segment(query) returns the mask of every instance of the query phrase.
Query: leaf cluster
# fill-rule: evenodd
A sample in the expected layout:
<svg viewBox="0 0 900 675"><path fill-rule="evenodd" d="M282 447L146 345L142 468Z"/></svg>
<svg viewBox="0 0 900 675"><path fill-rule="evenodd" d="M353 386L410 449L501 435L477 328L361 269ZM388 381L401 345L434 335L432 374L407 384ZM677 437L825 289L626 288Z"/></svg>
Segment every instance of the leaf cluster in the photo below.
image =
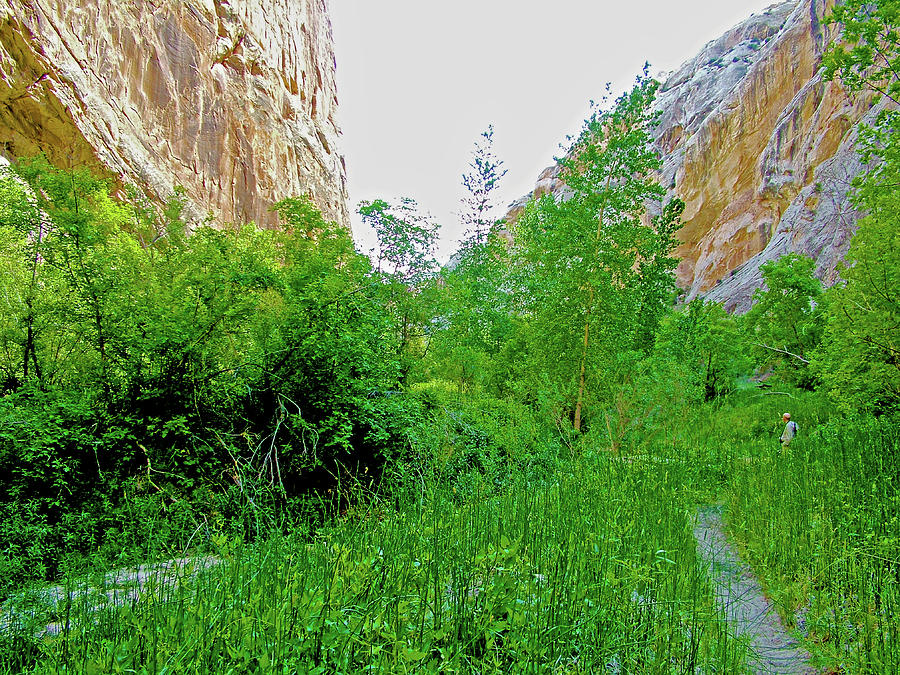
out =
<svg viewBox="0 0 900 675"><path fill-rule="evenodd" d="M895 0L880 0L873 2L866 0L849 0L835 5L826 19L828 23L841 24L841 40L830 47L823 60L825 79L839 78L844 85L853 92L871 91L890 99L895 103L900 103L900 34L900 3Z"/></svg>

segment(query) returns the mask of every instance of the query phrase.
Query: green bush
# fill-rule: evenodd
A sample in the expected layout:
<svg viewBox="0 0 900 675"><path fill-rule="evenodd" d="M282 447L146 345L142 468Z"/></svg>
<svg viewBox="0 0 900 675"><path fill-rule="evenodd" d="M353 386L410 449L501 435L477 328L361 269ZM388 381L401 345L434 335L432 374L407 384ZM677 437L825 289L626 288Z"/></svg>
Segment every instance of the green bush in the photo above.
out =
<svg viewBox="0 0 900 675"><path fill-rule="evenodd" d="M0 488L0 506L30 505L16 517L12 542L31 537L29 545L11 543L6 551L9 587L30 578L53 577L65 563L114 554L118 546L154 555L196 544L216 530L237 531L251 539L296 513L315 516L317 494L332 487L341 475L377 477L386 461L408 450L410 429L420 423L421 409L415 398L382 394L398 390L404 371L396 346L396 318L382 302L381 279L354 249L347 229L325 221L307 197L286 200L276 205L284 229L199 227L187 238L180 192L161 210L137 199L112 200L108 184L84 171L60 171L37 157L0 171L0 263L6 283L0 320L0 468L8 479Z"/></svg>
<svg viewBox="0 0 900 675"><path fill-rule="evenodd" d="M408 479L414 473L436 488L454 490L458 499L467 499L482 491L497 492L508 489L509 485L522 478L531 481L547 480L557 467L562 445L545 419L531 408L510 398L498 399L488 395L460 397L453 387L447 388L438 383L427 383L413 388L430 414L417 426L411 440L409 452L400 457L396 470Z"/></svg>

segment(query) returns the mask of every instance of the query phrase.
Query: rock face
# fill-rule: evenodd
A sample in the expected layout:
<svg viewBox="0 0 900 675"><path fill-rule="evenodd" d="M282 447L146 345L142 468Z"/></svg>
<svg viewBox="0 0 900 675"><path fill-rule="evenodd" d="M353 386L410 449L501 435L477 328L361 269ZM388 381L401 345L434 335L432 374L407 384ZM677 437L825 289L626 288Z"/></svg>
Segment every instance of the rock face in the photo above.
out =
<svg viewBox="0 0 900 675"><path fill-rule="evenodd" d="M740 312L748 310L753 290L761 284L760 264L789 252L803 252L817 260L817 274L828 284L837 280L836 268L846 252L858 217L847 196L848 184L863 169L853 148L856 123L871 113L868 101L850 99L839 85L822 81L820 69L823 53L837 29L822 24L831 0L789 0L753 16L710 44L665 81L657 99L662 121L653 134L663 159L661 182L686 203L676 277L688 300L699 295L724 303L728 309ZM536 193L564 191L553 168L543 171ZM511 206L512 217L521 206L521 200Z"/></svg>
<svg viewBox="0 0 900 675"><path fill-rule="evenodd" d="M122 182L134 183L156 201L163 201L177 184L185 187L191 216L200 219L210 212L222 222L254 222L271 227L277 223L271 204L284 197L310 193L327 218L349 224L344 159L337 153L335 62L326 0L0 0L0 154L10 158L44 152L57 166L89 165Z"/></svg>

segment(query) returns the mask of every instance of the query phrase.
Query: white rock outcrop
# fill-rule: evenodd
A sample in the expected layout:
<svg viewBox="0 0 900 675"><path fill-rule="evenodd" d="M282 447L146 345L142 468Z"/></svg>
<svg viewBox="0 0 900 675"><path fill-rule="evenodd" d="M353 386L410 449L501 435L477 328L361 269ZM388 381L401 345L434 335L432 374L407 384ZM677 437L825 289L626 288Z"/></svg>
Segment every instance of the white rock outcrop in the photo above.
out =
<svg viewBox="0 0 900 675"><path fill-rule="evenodd" d="M263 225L276 225L271 203L288 196L310 193L327 218L349 224L345 170L338 148L337 103L332 35L326 0L41 0L0 0L0 154L9 158L44 152L55 164L66 167L86 164L121 182L135 183L155 201L163 201L178 184L185 188L195 218L211 213L221 222L254 221Z"/></svg>
<svg viewBox="0 0 900 675"><path fill-rule="evenodd" d="M761 280L760 265L790 251L805 253L817 260L817 273L827 284L835 281L859 215L850 204L847 188L862 168L854 148L856 123L871 111L866 99L848 97L839 84L823 81L821 74L822 55L837 29L822 24L832 0L789 0L754 15L709 44L663 83L656 103L662 117L654 135L663 160L661 182L685 202L684 226L679 235L677 279L688 300L699 295L724 303L729 310L746 311ZM564 191L553 168L542 172L536 193ZM513 219L523 204L522 200L510 206Z"/></svg>

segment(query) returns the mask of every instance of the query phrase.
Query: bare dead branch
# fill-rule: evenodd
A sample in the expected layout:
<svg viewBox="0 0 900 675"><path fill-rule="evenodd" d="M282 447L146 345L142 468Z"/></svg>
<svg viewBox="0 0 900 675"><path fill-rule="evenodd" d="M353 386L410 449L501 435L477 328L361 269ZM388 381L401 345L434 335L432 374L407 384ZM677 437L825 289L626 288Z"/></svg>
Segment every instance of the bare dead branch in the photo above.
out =
<svg viewBox="0 0 900 675"><path fill-rule="evenodd" d="M786 350L772 347L763 343L754 343L755 345L775 352L784 354L792 357L800 361L805 364L811 363L803 357Z"/></svg>

